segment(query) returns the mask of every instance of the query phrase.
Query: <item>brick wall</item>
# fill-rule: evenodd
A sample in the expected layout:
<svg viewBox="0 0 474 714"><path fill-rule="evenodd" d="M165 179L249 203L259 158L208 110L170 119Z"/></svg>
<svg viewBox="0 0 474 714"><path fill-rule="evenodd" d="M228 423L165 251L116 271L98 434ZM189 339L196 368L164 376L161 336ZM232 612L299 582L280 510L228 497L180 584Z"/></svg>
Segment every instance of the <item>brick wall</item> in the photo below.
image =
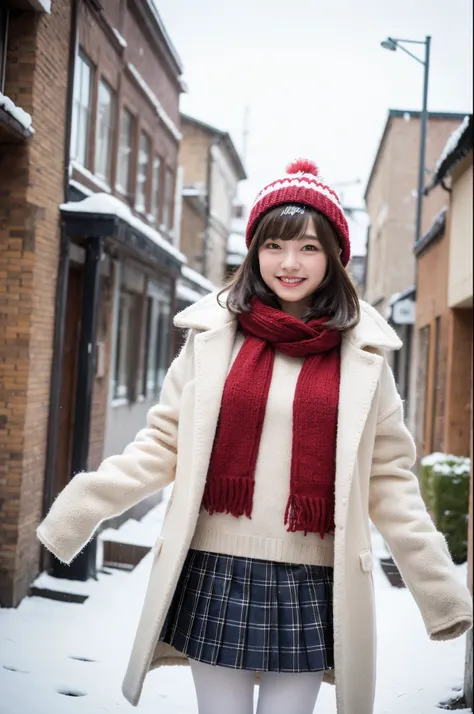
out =
<svg viewBox="0 0 474 714"><path fill-rule="evenodd" d="M188 122L184 119L182 122L182 127L183 138L181 142L179 154L179 163L183 168L183 185L188 186L197 184L201 184L204 188L207 184L207 177L209 154L209 149L211 142L211 136L199 129L193 124Z"/></svg>
<svg viewBox="0 0 474 714"><path fill-rule="evenodd" d="M36 525L41 517L47 429L58 247L60 234L58 204L64 200L63 167L70 14L70 3L66 0L54 0L51 15L17 11L11 12L5 88L5 93L33 116L34 136L29 142L1 147L0 156L0 498L0 605L16 605L25 594L39 567L39 547L35 535Z"/></svg>
<svg viewBox="0 0 474 714"><path fill-rule="evenodd" d="M196 271L201 272L203 265L203 244L205 228L205 216L197 210L185 199L182 207L181 226L180 249L187 257L189 266Z"/></svg>
<svg viewBox="0 0 474 714"><path fill-rule="evenodd" d="M421 369L426 369L427 375L425 386L427 393L419 403L424 405L427 419L418 418L419 427L416 435L419 456L421 457L428 453L445 450L445 415L446 405L445 401L450 312L447 303L449 256L449 239L446 232L442 237L430 247L419 257L416 320L416 328L418 332L428 326L430 331L430 344L426 355L427 363ZM426 427L424 431L419 428L424 423Z"/></svg>

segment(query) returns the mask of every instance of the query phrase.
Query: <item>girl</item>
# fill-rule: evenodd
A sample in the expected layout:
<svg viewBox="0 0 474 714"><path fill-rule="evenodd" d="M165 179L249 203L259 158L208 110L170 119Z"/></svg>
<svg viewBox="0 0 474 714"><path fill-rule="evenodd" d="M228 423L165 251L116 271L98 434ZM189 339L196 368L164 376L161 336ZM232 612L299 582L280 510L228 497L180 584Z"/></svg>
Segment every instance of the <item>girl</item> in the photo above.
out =
<svg viewBox="0 0 474 714"><path fill-rule="evenodd" d="M402 346L395 334L375 310L359 301L345 269L350 257L349 229L337 196L319 177L316 165L302 159L289 166L287 175L264 188L256 198L247 226L248 255L225 294L208 296L176 317L175 326L189 330L186 344L168 372L159 404L149 412L147 426L121 455L106 459L97 472L77 474L57 499L38 531L39 539L62 561L69 564L102 522L175 481L161 535L156 542L149 584L123 688L124 696L136 706L148 670L166 664L190 663L194 678L200 714L251 714L256 677L260 683L258 714L311 714L323 679L336 682L337 714L372 714L375 682L375 622L369 518L378 527L419 607L429 636L437 640L458 637L472 625L470 592L459 581L443 536L435 530L420 496L417 479L410 471L416 457L413 441L404 425L402 405L384 352Z"/></svg>

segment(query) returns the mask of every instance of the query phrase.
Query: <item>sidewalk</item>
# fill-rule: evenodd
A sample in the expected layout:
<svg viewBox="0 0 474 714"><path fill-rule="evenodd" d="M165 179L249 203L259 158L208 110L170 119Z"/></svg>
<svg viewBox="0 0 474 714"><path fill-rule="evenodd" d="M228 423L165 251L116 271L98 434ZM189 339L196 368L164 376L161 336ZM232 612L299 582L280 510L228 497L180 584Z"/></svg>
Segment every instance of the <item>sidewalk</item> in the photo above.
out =
<svg viewBox="0 0 474 714"><path fill-rule="evenodd" d="M191 676L188 667L163 668L148 675L139 708L134 708L125 701L120 689L151 565L149 554L131 573L116 571L100 575L97 582L77 583L75 591L90 595L83 605L63 603L36 597L25 599L17 610L0 609L0 714L99 714L103 712L153 714L195 714L196 708ZM429 642L416 606L408 591L391 587L381 569L376 558L375 580L378 624L378 678L375 714L441 714L437 703L450 699L463 684L465 638L445 643ZM128 522L115 534L118 540L150 546L158 532L165 505L161 504L140 523ZM324 684L314 714L336 714L334 689ZM373 533L374 554L386 555L379 534ZM48 576L42 575L37 584L48 587ZM466 577L465 569L460 567L460 577Z"/></svg>

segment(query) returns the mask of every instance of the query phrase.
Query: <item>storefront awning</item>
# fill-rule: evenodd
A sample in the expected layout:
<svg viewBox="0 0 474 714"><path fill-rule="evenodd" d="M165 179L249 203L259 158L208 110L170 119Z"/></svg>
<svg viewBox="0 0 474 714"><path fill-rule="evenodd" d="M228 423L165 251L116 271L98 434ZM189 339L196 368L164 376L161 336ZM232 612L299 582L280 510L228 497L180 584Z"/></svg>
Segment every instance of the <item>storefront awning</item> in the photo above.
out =
<svg viewBox="0 0 474 714"><path fill-rule="evenodd" d="M185 256L163 237L160 233L132 214L130 208L120 200L107 194L97 193L81 201L64 203L60 206L62 221L68 236L78 238L103 237L114 241L121 247L123 251L144 262L166 268L179 275L181 271L181 267L186 261Z"/></svg>

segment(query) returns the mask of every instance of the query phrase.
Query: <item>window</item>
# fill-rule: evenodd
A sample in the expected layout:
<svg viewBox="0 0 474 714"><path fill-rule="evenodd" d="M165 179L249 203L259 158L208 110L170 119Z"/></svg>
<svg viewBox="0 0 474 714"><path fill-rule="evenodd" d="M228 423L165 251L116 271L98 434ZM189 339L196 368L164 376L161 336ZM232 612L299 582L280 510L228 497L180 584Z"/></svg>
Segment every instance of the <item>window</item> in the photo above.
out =
<svg viewBox="0 0 474 714"><path fill-rule="evenodd" d="M95 143L95 174L110 184L111 174L111 152L113 141L114 117L114 99L112 90L106 82L101 80L98 87L97 110L97 119Z"/></svg>
<svg viewBox="0 0 474 714"><path fill-rule="evenodd" d="M125 293L121 293L120 298L117 328L114 381L114 399L119 398L128 398L129 394L129 340L131 331L132 317L132 298L131 294Z"/></svg>
<svg viewBox="0 0 474 714"><path fill-rule="evenodd" d="M143 133L141 133L140 140L138 162L135 208L139 211L143 212L146 211L147 199L148 175L148 171L150 155L150 142L147 136Z"/></svg>
<svg viewBox="0 0 474 714"><path fill-rule="evenodd" d="M133 133L133 117L126 109L122 108L120 123L120 131L118 155L117 175L116 186L118 190L124 193L128 193L130 180L130 170L132 149Z"/></svg>
<svg viewBox="0 0 474 714"><path fill-rule="evenodd" d="M92 70L90 64L80 52L76 58L73 94L73 106L71 140L71 158L86 166L87 162L87 154L89 138Z"/></svg>
<svg viewBox="0 0 474 714"><path fill-rule="evenodd" d="M173 173L171 169L167 167L166 172L165 180L164 199L163 220L163 224L166 229L169 230L171 229L172 208L173 192Z"/></svg>
<svg viewBox="0 0 474 714"><path fill-rule="evenodd" d="M157 397L160 394L166 372L169 366L168 353L169 355L170 319L170 313L169 304L159 301L156 319L155 363L154 366L154 393Z"/></svg>
<svg viewBox="0 0 474 714"><path fill-rule="evenodd" d="M242 219L244 216L244 206L241 204L235 204L233 207L233 214L234 218L238 219Z"/></svg>
<svg viewBox="0 0 474 714"><path fill-rule="evenodd" d="M161 161L159 157L155 157L153 162L152 183L151 208L151 213L154 218L157 223L159 219L160 197L160 179Z"/></svg>
<svg viewBox="0 0 474 714"><path fill-rule="evenodd" d="M9 11L3 8L0 8L0 92L4 92L5 71L6 65L7 47L8 29Z"/></svg>
<svg viewBox="0 0 474 714"><path fill-rule="evenodd" d="M146 316L145 339L144 359L143 363L142 386L142 396L146 396L153 392L154 384L153 353L151 348L153 343L153 327L154 301L152 297L148 297L147 300Z"/></svg>

